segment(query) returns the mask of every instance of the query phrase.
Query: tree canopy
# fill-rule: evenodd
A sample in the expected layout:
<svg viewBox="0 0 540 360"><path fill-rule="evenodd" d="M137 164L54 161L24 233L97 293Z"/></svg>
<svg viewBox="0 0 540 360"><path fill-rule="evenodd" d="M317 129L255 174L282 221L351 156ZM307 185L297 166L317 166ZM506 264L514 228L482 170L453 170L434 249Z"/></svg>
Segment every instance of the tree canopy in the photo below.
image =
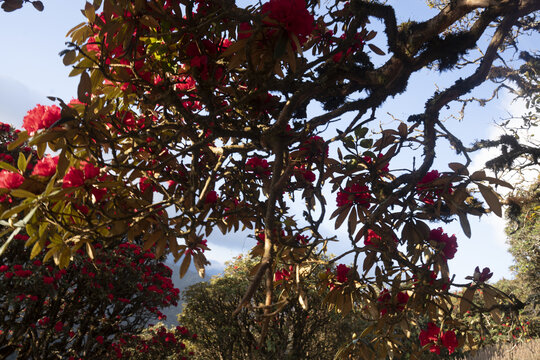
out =
<svg viewBox="0 0 540 360"><path fill-rule="evenodd" d="M185 302L182 313L178 315L178 322L192 329L197 329L198 335L195 350L195 359L322 359L333 359L335 354L344 346L348 344L354 333L361 333L366 326L360 315L353 312L344 317L337 313L328 311L316 287L316 273L305 287L304 298L283 301L281 308L271 320L272 324L266 337L263 348L259 346L261 315L246 307L236 316L232 316L249 283L250 271L260 260L251 257L241 255L227 265L222 275L213 277L209 282L202 282L190 286L182 295ZM255 305L264 301L264 294L260 291L250 303ZM277 273L274 278L278 282L283 282L285 278L280 278L282 273ZM276 296L280 290L275 288Z"/></svg>
<svg viewBox="0 0 540 360"><path fill-rule="evenodd" d="M409 337L420 315L430 319L412 353L474 346L474 328L454 313L452 286L467 288L459 307L498 316L498 309L512 300L498 292L487 292L486 306L473 302L474 291L482 289L490 271L471 270L471 284L463 284L452 277L447 262L458 250L458 239L445 233L444 222L459 221L466 235L470 236L469 216L502 215L501 201L493 186L512 186L482 170L468 173L472 153L483 145L467 146L442 122L441 111L456 102L470 102L466 95L488 80L513 79L514 72L503 57L518 46L521 34L536 30L538 0L465 0L429 2L440 11L428 21L397 23L393 7L373 1L274 0L242 7L231 0L192 1L148 0L97 0L87 2L83 11L87 21L72 28L62 62L73 67L71 75L80 77L77 99L68 102L52 97L58 105L34 107L23 120L24 131L8 147L12 149L27 141L36 151L38 173L27 172L30 156L20 155L16 165L0 161L0 190L5 199L21 198L19 206L6 206L1 216L6 236L3 252L21 231L27 231L33 255L44 250L43 262L51 260L61 269L68 268L74 253L83 248L92 260L98 243L111 248L127 241L155 251L158 257L168 252L180 263L183 276L192 262L202 276L206 265L207 237L248 230L257 242L251 253L261 260L252 270L252 279L234 313L239 314L261 290L263 295L260 345L264 343L270 321L283 302L303 299L302 287L326 261L329 270L320 272L318 287L328 306L346 314L354 308L364 309L371 324L353 349L367 358L401 354L400 342ZM427 67L443 71L455 82L426 99L424 111L410 116L395 126L374 131L380 105L407 90L409 77ZM449 142L455 154L447 169L433 169L436 152L443 151ZM349 242L349 249L328 262L323 255L330 241ZM321 231L321 225L331 220L349 234L344 240ZM374 18L384 23L383 33L377 34L370 24ZM374 37L387 39L383 50L373 44ZM388 302L388 311L381 313L379 303ZM465 77L458 70L464 67L471 70ZM50 151L58 153L58 159L45 156ZM413 160L403 165L397 163L403 157Z"/></svg>

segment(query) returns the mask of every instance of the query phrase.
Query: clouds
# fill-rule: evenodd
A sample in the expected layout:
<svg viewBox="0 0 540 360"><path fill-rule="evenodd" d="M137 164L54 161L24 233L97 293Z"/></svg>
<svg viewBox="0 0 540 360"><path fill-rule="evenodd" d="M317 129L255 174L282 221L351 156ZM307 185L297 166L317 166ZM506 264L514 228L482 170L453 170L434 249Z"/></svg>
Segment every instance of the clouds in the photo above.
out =
<svg viewBox="0 0 540 360"><path fill-rule="evenodd" d="M497 124L493 123L487 139L492 140L497 140L501 135L513 133L508 129L515 129L520 142L535 147L540 147L540 126L534 126L529 129L522 128L524 123L521 117L528 112L525 102L521 99L515 100L512 95L507 93L504 96L499 106L500 113L505 115ZM506 181L512 184L517 184L523 181L527 183L535 180L539 174L540 168L534 167L525 170L520 174L515 171L505 172L497 175ZM485 163L501 154L501 148L492 148L488 149L483 149L474 156L471 168L474 170L482 169L485 165ZM506 195L511 191L505 188L499 188L498 190L502 195ZM515 164L522 163L519 159ZM496 124L505 125L500 126Z"/></svg>
<svg viewBox="0 0 540 360"><path fill-rule="evenodd" d="M22 121L25 114L39 102L44 102L43 96L36 90L30 88L21 82L17 80L2 76L0 76L0 82L2 85L0 88L0 122L7 123L12 125L18 128L22 128Z"/></svg>

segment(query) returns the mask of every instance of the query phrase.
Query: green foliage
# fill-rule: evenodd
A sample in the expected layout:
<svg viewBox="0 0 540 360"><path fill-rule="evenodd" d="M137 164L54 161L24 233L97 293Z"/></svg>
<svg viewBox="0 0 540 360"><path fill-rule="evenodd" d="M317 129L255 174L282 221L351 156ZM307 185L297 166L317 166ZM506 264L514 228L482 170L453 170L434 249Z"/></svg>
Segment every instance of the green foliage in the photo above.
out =
<svg viewBox="0 0 540 360"><path fill-rule="evenodd" d="M282 308L272 316L267 335L264 341L264 346L260 346L260 341L262 313L259 305L264 302L263 294L255 296L248 308L244 308L236 317L232 315L244 295L246 289L249 284L250 270L259 260L249 257L240 257L227 266L223 275L212 278L209 282L194 284L182 294L185 301L183 312L178 316L179 323L198 331L198 340L195 346L195 359L324 359L333 359L338 349L351 341L353 333L360 333L367 325L356 312L351 312L346 317L328 310L321 297L313 285L305 289L307 308L303 307L297 299L282 304ZM281 291L278 285L274 290L276 295Z"/></svg>
<svg viewBox="0 0 540 360"><path fill-rule="evenodd" d="M522 299L526 304L524 313L531 322L531 332L536 336L540 336L540 179L527 189L519 191L513 196L509 197L507 201L509 206L506 213L507 221L506 231L510 247L509 251L514 256L514 265L511 267L515 274L515 279L509 285L511 292Z"/></svg>

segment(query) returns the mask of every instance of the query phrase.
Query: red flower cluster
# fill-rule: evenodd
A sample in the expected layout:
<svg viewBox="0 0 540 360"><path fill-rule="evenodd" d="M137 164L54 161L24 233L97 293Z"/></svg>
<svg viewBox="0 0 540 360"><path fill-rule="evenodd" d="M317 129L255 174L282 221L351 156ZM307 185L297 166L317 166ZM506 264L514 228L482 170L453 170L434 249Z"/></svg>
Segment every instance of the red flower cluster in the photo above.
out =
<svg viewBox="0 0 540 360"><path fill-rule="evenodd" d="M439 186L435 186L431 183L438 179L442 178L444 174L439 174L438 170L432 170L425 175L417 184L417 192L421 195L420 200L429 205L434 205L436 200L443 194L444 189ZM447 191L451 194L453 191L450 187Z"/></svg>
<svg viewBox="0 0 540 360"><path fill-rule="evenodd" d="M84 185L85 180L91 179L97 177L99 174L100 170L92 164L87 162L80 163L83 165L82 169L73 167L69 168L63 179L63 188L78 187Z"/></svg>
<svg viewBox="0 0 540 360"><path fill-rule="evenodd" d="M267 177L271 175L271 171L269 168L270 166L266 160L259 157L252 157L247 160L246 165L246 171L251 172L253 172L257 178Z"/></svg>
<svg viewBox="0 0 540 360"><path fill-rule="evenodd" d="M23 127L27 130L30 135L34 134L38 130L50 127L53 124L61 118L61 110L58 106L54 105L50 106L44 106L39 104L33 109L29 110L27 114L23 119Z"/></svg>
<svg viewBox="0 0 540 360"><path fill-rule="evenodd" d="M325 143L325 142L321 137L317 136L312 136L302 143L301 143L299 148L299 152L303 160L307 162L314 162L319 161L323 159L323 154L328 157L328 148Z"/></svg>
<svg viewBox="0 0 540 360"><path fill-rule="evenodd" d="M37 161L33 170L32 175L47 177L54 175L58 163L59 157L52 157L49 155Z"/></svg>
<svg viewBox="0 0 540 360"><path fill-rule="evenodd" d="M378 165L378 164L377 160L382 158L385 156L384 155L380 153L375 161L374 160L372 157L368 156L363 156L362 158L366 163L369 167L370 166ZM390 172L389 171L389 162L387 162L383 167L379 169L379 172L384 173Z"/></svg>
<svg viewBox="0 0 540 360"><path fill-rule="evenodd" d="M302 166L294 168L295 172L295 177L296 177L298 181L311 183L316 180L316 175L311 170L307 169L305 165L302 165Z"/></svg>
<svg viewBox="0 0 540 360"><path fill-rule="evenodd" d="M405 292L399 292L394 298L388 290L384 289L380 294L377 300L379 307L380 315L383 316L389 312L394 313L398 310L400 312L404 310L407 303L409 299L409 295Z"/></svg>
<svg viewBox="0 0 540 360"><path fill-rule="evenodd" d="M356 204L369 209L371 200L369 189L366 185L355 184L345 187L343 191L339 191L336 199L338 208L344 206L351 204Z"/></svg>
<svg viewBox="0 0 540 360"><path fill-rule="evenodd" d="M345 58L349 57L353 52L357 51L362 49L365 43L363 39L359 34L355 34L354 37L353 43L345 52ZM333 56L333 61L337 63L341 61L343 57L343 51L339 52ZM346 39L346 35L344 33L340 38L342 39Z"/></svg>
<svg viewBox="0 0 540 360"><path fill-rule="evenodd" d="M291 267L290 265L289 270L285 269L281 269L276 271L274 275L274 281L278 282L279 281L283 280L287 281L290 277L291 276L291 272L293 269L292 265Z"/></svg>
<svg viewBox="0 0 540 360"><path fill-rule="evenodd" d="M305 0L271 0L267 3L263 4L262 9L262 13L268 15L268 17L278 22L286 29L288 33L293 34L298 38L300 45L302 45L307 41L307 37L311 34L315 27L313 15L307 10Z"/></svg>
<svg viewBox="0 0 540 360"><path fill-rule="evenodd" d="M0 171L0 188L11 189L16 189L20 187L23 183L24 182L24 178L21 174L12 172L7 170L4 170Z"/></svg>
<svg viewBox="0 0 540 360"><path fill-rule="evenodd" d="M446 259L450 259L454 258L458 246L456 237L454 234L450 237L446 234L440 226L439 228L430 230L430 240L434 241L440 244L443 244L442 251L443 254Z"/></svg>
<svg viewBox="0 0 540 360"><path fill-rule="evenodd" d="M370 229L368 229L367 233L364 240L364 245L367 246L373 246L377 247L379 242L380 242L381 238L376 232Z"/></svg>
<svg viewBox="0 0 540 360"><path fill-rule="evenodd" d="M343 264L339 264L336 268L336 280L339 282L343 283L347 282L349 273L351 269L347 266Z"/></svg>
<svg viewBox="0 0 540 360"><path fill-rule="evenodd" d="M0 153L0 161L1 161L12 164L14 163L14 159L11 155L7 154Z"/></svg>
<svg viewBox="0 0 540 360"><path fill-rule="evenodd" d="M440 346L442 345L448 349L449 354L452 354L458 346L457 338L454 331L450 330L443 333L440 328L435 325L434 323L430 322L427 329L421 331L419 337L420 342L421 346L430 345L430 352L440 354Z"/></svg>

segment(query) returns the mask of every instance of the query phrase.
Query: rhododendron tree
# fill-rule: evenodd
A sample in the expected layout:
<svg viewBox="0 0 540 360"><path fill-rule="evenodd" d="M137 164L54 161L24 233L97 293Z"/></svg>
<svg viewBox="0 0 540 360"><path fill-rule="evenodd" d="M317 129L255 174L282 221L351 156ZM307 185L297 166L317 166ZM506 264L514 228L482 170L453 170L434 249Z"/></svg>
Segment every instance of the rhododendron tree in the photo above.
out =
<svg viewBox="0 0 540 360"><path fill-rule="evenodd" d="M57 104L29 110L24 128L10 148L29 140L40 160L48 150L56 152L59 161L51 177L29 174L26 156L13 165L2 161L2 194L21 199L19 206L7 208L1 216L9 234L7 244L24 229L29 233L28 246L61 269L68 269L75 250L84 249L92 260L96 243L112 248L123 239L155 251L156 255L172 254L184 275L192 262L202 275L207 262L203 240L248 228L258 241L251 252L261 260L254 268L252 280L235 312L239 314L259 290L265 292L259 341L262 346L272 318L284 303L301 297L301 286L333 239L351 246L329 262L337 266L320 273L320 290L329 306L346 314L354 308L366 309L366 320L374 322L349 349L366 358L400 355L399 344L424 315L434 324L451 324L460 346L474 347L469 334L478 330L455 317L449 293L451 286L467 286L452 277L448 262L456 253L459 238L442 234L429 223L459 221L466 236L470 236L469 218L492 212L501 217L501 201L493 186L512 186L482 170L470 173L471 153L481 146L467 147L442 121L445 109L461 101L468 105L465 95L485 82L510 77L511 71L489 72L496 66L505 66L508 44L517 45L523 22L540 9L538 1L451 1L429 20L398 24L393 7L369 1L331 1L320 8L314 0L272 0L243 8L232 1L96 0L84 6L85 22L71 29L63 63L74 66L71 75L80 77L76 102L52 98ZM455 83L432 94L421 113L410 113L406 120L376 129L377 108L406 89L411 76L425 68L444 70ZM381 317L379 296L387 288L392 304L404 309ZM444 151L448 139L454 153L448 167L434 168L435 154ZM492 308L515 305L507 297L496 295ZM370 18L383 21L385 30L378 35L370 25ZM341 237L323 229L332 220ZM374 45L374 38L386 38L384 50ZM479 58L467 54L478 45L482 50ZM405 304L396 299L399 293L409 296ZM277 294L272 290L278 281L283 290ZM468 66L468 75L453 70ZM423 350L418 341L412 353ZM52 241L46 248L43 233Z"/></svg>
<svg viewBox="0 0 540 360"><path fill-rule="evenodd" d="M69 267L61 269L51 264L47 265L37 258L30 260L31 247L26 246L28 236L19 234L0 259L0 285L2 296L0 308L0 342L7 353L16 352L20 358L60 358L94 356L103 358L123 354L124 343L128 338L130 344L148 353L150 346L141 337L140 344L136 343L149 321L156 321L165 317L159 310L178 303L179 292L173 285L171 280L172 270L156 259L153 252L142 250L140 246L132 244L122 244L115 249L107 250L96 244L93 261L80 251L74 255Z"/></svg>
<svg viewBox="0 0 540 360"><path fill-rule="evenodd" d="M249 283L250 271L260 260L247 255L240 255L228 263L222 274L214 277L207 282L203 282L192 285L183 291L184 306L178 317L178 322L198 331L197 341L192 344L194 351L194 359L200 360L213 359L255 360L284 358L314 360L331 360L339 349L348 343L353 333L360 333L367 325L362 319L361 311L350 313L346 316L328 311L322 297L317 293L317 273L311 273L309 282L302 285L304 297L283 304L282 310L271 319L272 324L265 339L265 346L259 346L261 313L254 317L253 309L245 308L236 317L232 316ZM282 285L287 283L286 277L291 275L287 268L275 271L276 294L282 291ZM264 300L265 293L257 293L252 301L253 306ZM325 266L320 264L321 270L325 270Z"/></svg>
<svg viewBox="0 0 540 360"><path fill-rule="evenodd" d="M0 258L0 351L4 357L14 353L20 358L30 359L85 358L92 356L107 358L130 358L135 350L141 354L151 353L163 348L152 346L160 342L162 337L159 332L155 338L157 342L148 343L148 339L142 333L149 321L157 321L165 317L160 310L169 306L177 306L180 291L174 287L171 278L172 270L157 259L154 252L142 249L141 245L121 243L107 249L97 242L90 250L94 256L93 261L80 249L74 249L69 267L60 269L52 263L44 263L42 260L47 248L57 239L49 238L47 229L32 247L25 229L13 236ZM6 146L16 138L16 130L2 123L0 149L5 166L9 168L16 158L26 163L26 171L18 170L24 175L7 170L2 171L20 176L26 190L20 189L16 196L2 194L0 205L4 211L20 205L21 195L43 180L53 177L56 172L58 157L45 156L39 159L37 153L24 145L8 150ZM175 344L174 353L181 354L182 339L192 334L172 331ZM96 168L87 162L80 173L91 178L97 176ZM166 347L162 354L171 354L174 348ZM3 241L5 246L7 234L4 230Z"/></svg>

